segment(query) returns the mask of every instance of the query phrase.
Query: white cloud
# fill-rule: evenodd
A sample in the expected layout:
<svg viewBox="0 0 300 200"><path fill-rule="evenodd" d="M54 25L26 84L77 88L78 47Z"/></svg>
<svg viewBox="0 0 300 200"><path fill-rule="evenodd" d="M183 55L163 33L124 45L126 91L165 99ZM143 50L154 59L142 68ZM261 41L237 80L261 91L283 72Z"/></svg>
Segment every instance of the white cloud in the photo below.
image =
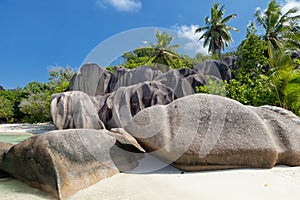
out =
<svg viewBox="0 0 300 200"><path fill-rule="evenodd" d="M296 0L286 0L282 6L281 4L282 8L282 12L285 13L290 9L295 7L298 8L298 12L295 14L300 15L300 1Z"/></svg>
<svg viewBox="0 0 300 200"><path fill-rule="evenodd" d="M174 28L177 32L178 38L187 40L183 46L184 49L188 51L193 51L191 52L197 53L208 54L208 48L204 48L203 45L203 40L201 40L199 41L200 36L201 38L202 33L195 33L195 30L199 28L199 26L197 25L189 25L191 26L185 25L176 25L171 28Z"/></svg>
<svg viewBox="0 0 300 200"><path fill-rule="evenodd" d="M142 6L142 5L141 1L137 0L97 0L97 5L104 8L111 7L115 8L117 11L132 12L137 12L141 10Z"/></svg>

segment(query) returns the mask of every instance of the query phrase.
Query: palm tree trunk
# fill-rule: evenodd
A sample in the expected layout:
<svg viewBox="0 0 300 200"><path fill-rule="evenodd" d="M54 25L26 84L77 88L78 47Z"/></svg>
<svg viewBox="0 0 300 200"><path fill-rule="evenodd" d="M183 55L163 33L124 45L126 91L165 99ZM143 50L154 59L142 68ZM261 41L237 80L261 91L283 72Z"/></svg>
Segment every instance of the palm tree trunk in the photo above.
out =
<svg viewBox="0 0 300 200"><path fill-rule="evenodd" d="M273 52L273 48L271 43L269 39L267 42L268 48L269 61L270 65L270 69L273 69L275 67L274 64Z"/></svg>

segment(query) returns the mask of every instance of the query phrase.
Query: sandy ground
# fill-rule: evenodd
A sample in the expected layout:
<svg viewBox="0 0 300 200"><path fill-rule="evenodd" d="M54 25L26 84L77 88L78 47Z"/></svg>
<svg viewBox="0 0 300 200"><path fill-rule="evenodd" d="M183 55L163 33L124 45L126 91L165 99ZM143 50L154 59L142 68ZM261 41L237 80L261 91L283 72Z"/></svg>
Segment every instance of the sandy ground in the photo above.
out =
<svg viewBox="0 0 300 200"><path fill-rule="evenodd" d="M19 134L26 133L37 134L42 133L53 130L55 129L53 125L49 123L33 124L23 124L19 123L21 124L0 124L0 134L3 133L12 133Z"/></svg>
<svg viewBox="0 0 300 200"><path fill-rule="evenodd" d="M67 200L98 200L102 199L107 200L151 200L155 199L160 200L170 199L175 200L189 199L212 200L269 200L267 199L278 200L286 199L289 200L300 200L300 167L294 167L278 166L272 169L246 169L211 171L188 173L180 174L182 172L170 166L161 170L146 174L135 174L123 173L101 181L96 184L73 195ZM0 179L0 200L33 200L54 199L51 195L30 187L14 179ZM0 125L0 132L25 133L41 133L53 128L50 124L34 125L19 125Z"/></svg>
<svg viewBox="0 0 300 200"><path fill-rule="evenodd" d="M182 174L177 170L171 167L165 169L152 174L129 174L123 173L101 181L96 184L73 195L67 200L98 200L102 199L107 200L154 200L152 199L163 200L169 199L176 200L190 199L209 200L270 200L280 200L284 199L291 200L300 200L300 167L289 167L279 166L272 169L254 169L232 170L186 173ZM5 179L0 181L0 200L32 200L53 199L51 196L36 189L31 188L24 184L14 179Z"/></svg>

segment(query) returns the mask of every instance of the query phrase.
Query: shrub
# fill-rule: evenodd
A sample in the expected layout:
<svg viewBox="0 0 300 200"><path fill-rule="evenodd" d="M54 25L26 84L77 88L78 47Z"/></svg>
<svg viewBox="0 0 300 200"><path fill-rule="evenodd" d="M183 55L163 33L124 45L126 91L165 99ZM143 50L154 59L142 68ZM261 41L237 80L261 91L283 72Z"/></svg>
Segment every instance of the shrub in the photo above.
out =
<svg viewBox="0 0 300 200"><path fill-rule="evenodd" d="M2 96L0 96L0 119L6 119L7 123L8 122L13 120L14 112L13 113L14 109L14 105L13 102L6 98Z"/></svg>

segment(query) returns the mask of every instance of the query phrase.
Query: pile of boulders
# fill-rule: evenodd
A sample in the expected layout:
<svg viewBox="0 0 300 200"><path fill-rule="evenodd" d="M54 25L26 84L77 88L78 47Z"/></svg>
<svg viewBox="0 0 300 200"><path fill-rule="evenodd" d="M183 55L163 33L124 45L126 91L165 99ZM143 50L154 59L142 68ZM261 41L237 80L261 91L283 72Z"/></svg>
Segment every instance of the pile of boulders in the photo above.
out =
<svg viewBox="0 0 300 200"><path fill-rule="evenodd" d="M208 67L197 67L190 69L171 70L164 73L157 69L146 66L131 70L120 68L115 68L114 74L94 64L86 64L81 69L71 80L69 91L53 95L51 99L51 113L54 124L58 130L49 132L32 137L16 145L0 143L0 176L5 177L11 175L33 187L49 192L59 199L65 198L86 187L120 172L133 172L148 155L154 156L167 164L171 164L181 170L191 171L240 168L270 168L279 164L293 166L300 166L300 118L285 109L270 106L256 107L242 105L238 102L227 98L214 95L202 94L195 94L196 87L207 83L205 73L217 78L221 73L221 79L230 79L230 74L224 65L220 66L219 72L215 72ZM211 60L211 66L216 63Z"/></svg>

